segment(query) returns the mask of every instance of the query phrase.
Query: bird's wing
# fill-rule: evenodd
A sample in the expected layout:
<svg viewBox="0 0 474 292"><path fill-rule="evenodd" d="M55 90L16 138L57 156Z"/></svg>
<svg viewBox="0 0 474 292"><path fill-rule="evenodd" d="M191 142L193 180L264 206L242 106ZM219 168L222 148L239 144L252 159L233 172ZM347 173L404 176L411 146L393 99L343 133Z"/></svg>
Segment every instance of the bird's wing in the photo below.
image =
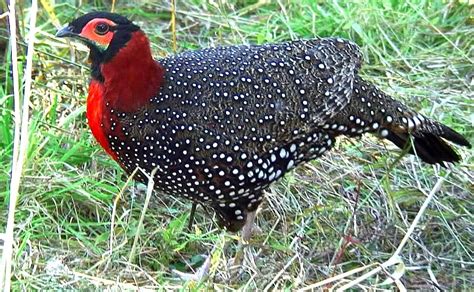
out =
<svg viewBox="0 0 474 292"><path fill-rule="evenodd" d="M185 53L161 61L166 70L166 83L155 100L157 108L169 108L189 115L181 121L202 129L215 130L225 136L251 139L257 137L280 144L284 141L290 141L293 137L307 134L322 124L349 103L352 93L353 81L362 61L361 53L356 45L348 41L330 38L291 42L273 45L221 47Z"/></svg>
<svg viewBox="0 0 474 292"><path fill-rule="evenodd" d="M166 70L165 81L156 97L151 102L135 121L156 121L151 125L141 124L139 135L161 136L174 141L183 141L190 140L189 150L202 149L207 151L204 155L211 155L217 147L212 146L223 143L218 149L231 151L236 148L252 153L263 153L275 148L293 143L314 134L327 121L350 102L354 78L362 62L361 53L356 45L346 40L330 38L288 42L274 45L221 47L187 52L158 61Z"/></svg>

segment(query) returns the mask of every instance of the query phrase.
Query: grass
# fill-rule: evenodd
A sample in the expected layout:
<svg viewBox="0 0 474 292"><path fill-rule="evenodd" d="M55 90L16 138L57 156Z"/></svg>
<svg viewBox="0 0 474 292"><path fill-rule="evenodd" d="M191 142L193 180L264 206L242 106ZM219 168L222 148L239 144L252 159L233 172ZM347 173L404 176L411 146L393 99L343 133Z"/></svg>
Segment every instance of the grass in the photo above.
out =
<svg viewBox="0 0 474 292"><path fill-rule="evenodd" d="M255 236L246 251L242 277L231 283L226 264L237 248L235 235L219 231L206 211L199 207L193 231L186 230L190 202L157 194L152 197L142 223L140 218L145 201L146 187L130 182L119 167L101 151L90 134L85 121L84 108L88 79L86 48L76 44L72 46L54 37L56 19L63 24L82 13L96 9L111 10L100 1L87 1L79 8L67 1L50 9L42 5L38 13L28 134L29 140L15 215L12 275L12 290L133 288L138 286L153 289L255 289L300 289L349 271L387 261L394 253L429 193L435 195L399 255L400 261L354 287L394 289L396 278L408 289L453 289L468 290L474 286L473 152L467 149L458 149L464 160L449 170L423 164L415 157L402 157L398 162L400 151L371 137L360 139L340 139L334 150L318 160L299 167L270 188L257 220L262 233ZM347 3L310 1L208 1L189 0L176 2L177 51L224 44L279 42L291 39L338 35L356 41L362 48L366 60L362 75L380 85L383 90L423 113L447 124L473 140L473 61L474 33L473 6L455 1L356 1ZM1 233L5 231L10 191L14 124L10 52L7 48L2 56L0 95L0 200L4 208L0 210ZM131 17L148 33L157 57L173 52L170 5L167 1L155 1L134 5L116 4L116 11ZM199 266L204 259L199 255L209 253L214 246L212 276L202 283L182 282L169 273L171 269L189 270L188 265ZM30 13L27 1L18 4L19 60L20 75L26 64L25 49ZM340 287L366 273L369 269L345 277L335 287ZM1 25L0 47L8 48L8 31ZM437 191L434 185L442 178L446 178ZM131 251L137 233L136 251ZM329 288L336 282L322 286Z"/></svg>

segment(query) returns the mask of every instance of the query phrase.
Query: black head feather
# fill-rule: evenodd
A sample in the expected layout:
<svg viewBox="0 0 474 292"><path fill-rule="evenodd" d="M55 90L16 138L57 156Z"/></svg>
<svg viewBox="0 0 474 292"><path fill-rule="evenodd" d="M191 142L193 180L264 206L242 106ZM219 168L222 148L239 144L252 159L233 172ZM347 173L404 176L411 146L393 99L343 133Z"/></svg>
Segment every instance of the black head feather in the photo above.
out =
<svg viewBox="0 0 474 292"><path fill-rule="evenodd" d="M117 29L124 30L131 30L131 31L140 29L129 20L125 17L118 14L107 12L103 12L97 11L95 12L91 12L84 15L76 19L69 23L69 27L72 28L72 32L79 34L87 23L91 21L92 19L101 18L109 19L118 25Z"/></svg>

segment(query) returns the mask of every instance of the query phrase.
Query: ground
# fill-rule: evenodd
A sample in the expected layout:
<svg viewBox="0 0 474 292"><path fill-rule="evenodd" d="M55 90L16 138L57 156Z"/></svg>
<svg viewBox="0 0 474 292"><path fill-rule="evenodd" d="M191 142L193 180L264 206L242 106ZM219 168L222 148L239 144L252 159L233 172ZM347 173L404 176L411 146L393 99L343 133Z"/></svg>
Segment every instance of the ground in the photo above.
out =
<svg viewBox="0 0 474 292"><path fill-rule="evenodd" d="M351 270L384 262L393 254L429 193L434 189L435 194L399 256L399 263L361 282L359 287L394 289L398 284L410 289L468 289L474 286L473 151L468 149L457 149L464 160L448 169L427 165L412 156L405 156L392 145L368 136L361 139L340 139L333 151L316 161L302 165L272 186L258 215L257 223L261 230L251 241L245 255L242 274L231 282L227 266L237 247L236 235L220 231L206 210L198 208L192 231L186 229L191 204L186 201L155 193L141 222L146 186L130 183L120 168L100 149L87 128L84 108L88 78L87 55L85 47L53 37L58 26L83 13L98 9L111 11L108 1L62 2L54 7L45 6L49 1L41 1L38 14L29 123L29 141L15 214L12 289L133 289L137 287L156 289L252 289L257 288L294 289L315 287L316 283ZM176 5L176 51L181 51L217 45L276 42L300 38L339 36L353 40L361 46L365 57L362 75L411 107L452 127L473 141L473 61L474 33L473 6L456 1L356 1L344 4L312 0L290 1L220 1L181 0ZM0 79L0 162L0 232L5 232L10 190L11 164L14 146L14 125L10 53L5 49ZM115 10L134 19L149 34L156 57L174 53L169 1L147 1L143 4L115 3ZM203 263L202 255L212 251L211 276L200 282L184 282L171 273L172 268L187 272ZM22 0L17 7L20 66L24 68L30 3ZM369 271L371 267L320 287L339 287ZM8 46L7 17L1 17L0 49ZM438 191L434 184L444 178Z"/></svg>

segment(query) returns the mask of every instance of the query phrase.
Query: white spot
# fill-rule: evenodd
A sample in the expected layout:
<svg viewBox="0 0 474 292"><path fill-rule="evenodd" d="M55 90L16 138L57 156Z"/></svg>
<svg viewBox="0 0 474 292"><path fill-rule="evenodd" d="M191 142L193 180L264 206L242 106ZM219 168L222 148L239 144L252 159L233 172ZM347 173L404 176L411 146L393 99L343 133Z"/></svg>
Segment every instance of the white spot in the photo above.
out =
<svg viewBox="0 0 474 292"><path fill-rule="evenodd" d="M280 177L282 173L282 171L281 170L277 170L276 173L276 178Z"/></svg>
<svg viewBox="0 0 474 292"><path fill-rule="evenodd" d="M290 160L288 163L287 168L288 169L292 168L294 165L294 160Z"/></svg>
<svg viewBox="0 0 474 292"><path fill-rule="evenodd" d="M271 163L272 162L275 162L276 161L276 157L275 154L272 154L270 158Z"/></svg>
<svg viewBox="0 0 474 292"><path fill-rule="evenodd" d="M272 172L268 178L269 181L273 181L275 177L276 173L274 171L273 174Z"/></svg>
<svg viewBox="0 0 474 292"><path fill-rule="evenodd" d="M413 117L413 121L416 127L420 126L421 125L421 121L417 118L419 117L414 116L416 117Z"/></svg>
<svg viewBox="0 0 474 292"><path fill-rule="evenodd" d="M296 144L292 144L290 147L290 152L295 152L297 148Z"/></svg>

